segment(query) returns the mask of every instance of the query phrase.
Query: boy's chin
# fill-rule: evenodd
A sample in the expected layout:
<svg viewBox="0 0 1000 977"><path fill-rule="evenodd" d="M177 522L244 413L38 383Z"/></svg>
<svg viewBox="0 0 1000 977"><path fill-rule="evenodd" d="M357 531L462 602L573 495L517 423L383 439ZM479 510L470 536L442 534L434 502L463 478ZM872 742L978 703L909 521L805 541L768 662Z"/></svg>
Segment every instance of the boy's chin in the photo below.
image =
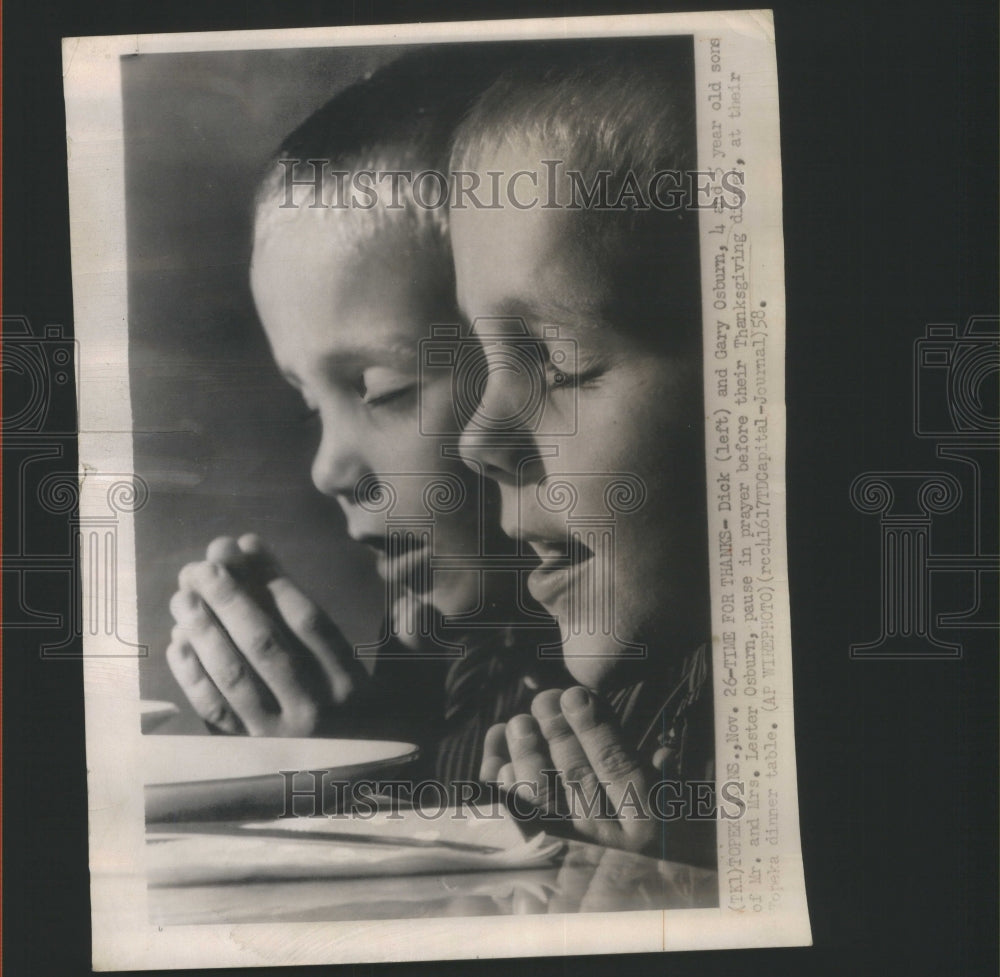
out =
<svg viewBox="0 0 1000 977"><path fill-rule="evenodd" d="M563 657L566 670L580 684L597 692L608 692L627 684L636 678L636 667L647 657L644 649L623 644L608 636L582 634L568 635L563 631Z"/></svg>
<svg viewBox="0 0 1000 977"><path fill-rule="evenodd" d="M445 616L466 615L476 610L481 600L478 577L474 574L466 572L453 572L446 571L435 574L433 589L422 597L441 614Z"/></svg>

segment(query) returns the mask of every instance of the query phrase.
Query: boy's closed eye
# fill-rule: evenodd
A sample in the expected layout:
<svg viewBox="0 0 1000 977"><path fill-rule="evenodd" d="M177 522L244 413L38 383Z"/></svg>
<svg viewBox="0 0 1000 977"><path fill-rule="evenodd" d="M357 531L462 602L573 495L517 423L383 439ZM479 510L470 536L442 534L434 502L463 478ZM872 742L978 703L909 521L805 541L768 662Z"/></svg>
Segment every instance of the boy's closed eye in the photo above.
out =
<svg viewBox="0 0 1000 977"><path fill-rule="evenodd" d="M370 407L377 407L400 401L416 392L418 384L417 379L412 373L382 366L374 366L364 370L356 380L354 387L365 404Z"/></svg>
<svg viewBox="0 0 1000 977"><path fill-rule="evenodd" d="M549 385L552 389L569 388L576 388L596 385L605 372L604 364L597 364L574 372L552 365L548 366Z"/></svg>
<svg viewBox="0 0 1000 977"><path fill-rule="evenodd" d="M555 390L562 388L576 388L596 385L607 369L608 365L604 358L589 354L585 354L575 349L556 348L550 351L546 367L547 381L550 389Z"/></svg>

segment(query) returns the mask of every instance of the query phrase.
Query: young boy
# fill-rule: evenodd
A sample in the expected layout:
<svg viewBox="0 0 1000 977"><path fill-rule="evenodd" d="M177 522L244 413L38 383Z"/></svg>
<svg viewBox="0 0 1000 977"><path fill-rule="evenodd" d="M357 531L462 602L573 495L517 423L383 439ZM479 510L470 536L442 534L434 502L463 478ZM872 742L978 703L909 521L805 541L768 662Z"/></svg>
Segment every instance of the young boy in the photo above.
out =
<svg viewBox="0 0 1000 977"><path fill-rule="evenodd" d="M434 205L432 184L415 190L416 174L446 171L448 142L455 124L504 63L503 49L428 49L403 57L335 97L291 134L266 167L256 201L251 281L254 299L277 365L302 395L321 432L311 475L318 490L340 504L351 536L375 549L390 621L371 678L331 620L282 572L256 536L215 540L204 561L184 567L171 607L177 623L166 655L173 673L197 712L217 731L261 735L363 735L412 740L424 747L430 772L446 784L476 777L486 727L527 707L534 690L547 684L533 648L558 639L541 609L520 611L513 600L497 593L476 559L497 552L496 497L456 456L460 428L446 376L421 373L418 351L433 324L458 322L445 205ZM439 628L443 616L455 619L484 606L508 626ZM460 658L441 661L442 645L430 632L446 635L449 653L465 648Z"/></svg>
<svg viewBox="0 0 1000 977"><path fill-rule="evenodd" d="M480 409L463 435L463 455L500 485L503 529L535 551L541 563L528 579L528 589L560 623L566 667L580 686L538 694L527 713L489 731L481 776L512 789L543 812L568 812L584 838L667 857L713 863L714 824L693 822L687 786L712 778L713 746L709 635L698 218L675 191L696 168L691 38L555 43L498 79L459 127L451 160L456 182L513 188L503 207L452 207L451 223L459 306L483 341L491 366ZM550 352L544 408L531 426L506 424L525 397L524 382L502 362L498 332L521 333ZM615 498L614 485L630 486L630 499ZM571 347L573 364L555 362ZM608 807L585 805L599 795Z"/></svg>

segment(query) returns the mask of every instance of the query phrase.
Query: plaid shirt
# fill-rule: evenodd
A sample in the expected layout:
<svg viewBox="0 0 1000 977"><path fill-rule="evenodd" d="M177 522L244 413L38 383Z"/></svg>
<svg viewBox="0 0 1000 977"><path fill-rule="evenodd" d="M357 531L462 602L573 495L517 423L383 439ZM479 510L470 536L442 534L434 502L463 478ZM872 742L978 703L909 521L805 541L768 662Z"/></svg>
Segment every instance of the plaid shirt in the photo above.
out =
<svg viewBox="0 0 1000 977"><path fill-rule="evenodd" d="M542 688L566 687L573 682L563 668L561 658L539 659L536 650L541 644L558 644L558 629L552 628L495 628L476 631L455 640L465 646L463 657L444 661L427 658L401 647L388 647L376 664L374 675L377 687L379 713L389 717L378 724L382 734L416 741L422 748L423 758L420 773L447 785L460 781L478 781L485 735L490 726L529 710L532 699Z"/></svg>

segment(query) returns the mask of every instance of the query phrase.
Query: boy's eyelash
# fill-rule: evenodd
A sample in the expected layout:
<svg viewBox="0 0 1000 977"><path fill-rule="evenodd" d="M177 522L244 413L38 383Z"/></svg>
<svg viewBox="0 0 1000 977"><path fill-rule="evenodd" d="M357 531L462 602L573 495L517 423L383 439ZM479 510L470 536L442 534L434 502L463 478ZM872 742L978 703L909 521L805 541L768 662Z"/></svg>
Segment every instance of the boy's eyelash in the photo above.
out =
<svg viewBox="0 0 1000 977"><path fill-rule="evenodd" d="M578 387L590 384L599 379L604 370L603 366L595 365L575 373L569 371L551 367L551 371L553 375L553 387Z"/></svg>
<svg viewBox="0 0 1000 977"><path fill-rule="evenodd" d="M308 425L315 421L319 418L319 410L305 405L300 411L298 417L299 423Z"/></svg>
<svg viewBox="0 0 1000 977"><path fill-rule="evenodd" d="M402 398L412 392L416 389L417 384L413 383L396 389L374 397L368 396L366 392L362 394L362 399L366 406L372 407L376 407L385 405Z"/></svg>
<svg viewBox="0 0 1000 977"><path fill-rule="evenodd" d="M602 358L594 355L581 355L576 347L568 356L563 342L553 346L546 342L543 346L546 357L545 367L551 386L555 388L579 387L594 383L605 372L607 365ZM575 371L569 367L576 367Z"/></svg>

